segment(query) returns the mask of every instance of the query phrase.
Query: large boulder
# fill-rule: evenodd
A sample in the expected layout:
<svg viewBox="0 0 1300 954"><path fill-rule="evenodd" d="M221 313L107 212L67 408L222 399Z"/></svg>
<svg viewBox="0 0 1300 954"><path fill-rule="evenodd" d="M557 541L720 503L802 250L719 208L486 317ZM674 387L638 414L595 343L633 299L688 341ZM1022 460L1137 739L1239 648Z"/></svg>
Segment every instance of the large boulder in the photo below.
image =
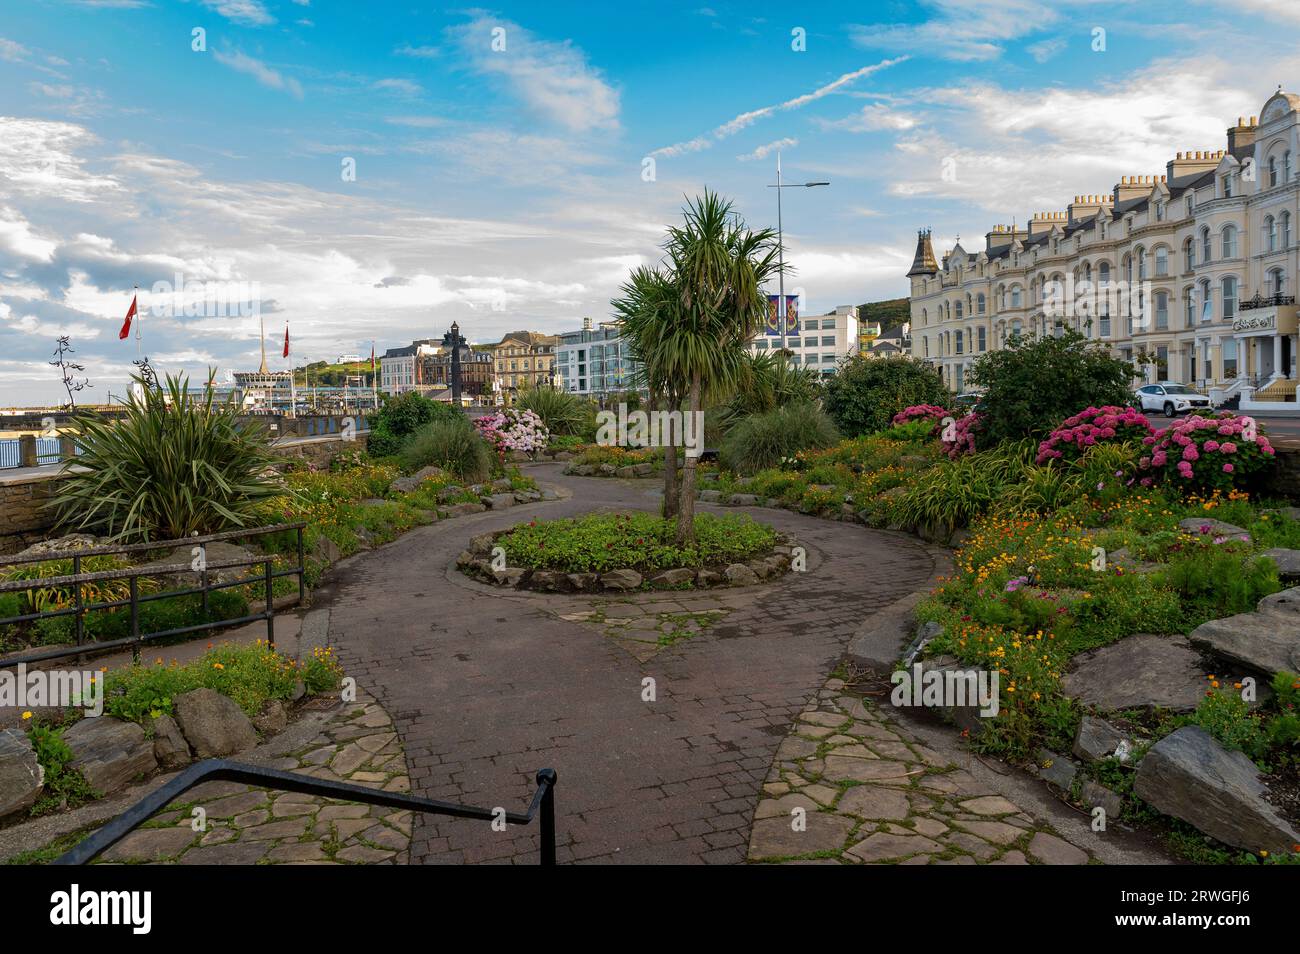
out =
<svg viewBox="0 0 1300 954"><path fill-rule="evenodd" d="M1137 767L1134 793L1160 811L1185 821L1225 844L1251 851L1265 850L1289 854L1300 841L1300 831L1283 819L1265 798L1268 790L1259 777L1260 769L1242 752L1228 751L1199 726L1184 726L1152 746Z"/></svg>
<svg viewBox="0 0 1300 954"><path fill-rule="evenodd" d="M487 504L492 510L500 510L512 507L517 503L513 493L498 493L485 497Z"/></svg>
<svg viewBox="0 0 1300 954"><path fill-rule="evenodd" d="M1300 580L1300 550L1281 548L1273 548L1263 552L1262 556L1272 559L1278 567L1280 578L1288 582Z"/></svg>
<svg viewBox="0 0 1300 954"><path fill-rule="evenodd" d="M35 803L43 788L44 771L26 734L18 729L0 729L0 818L25 810Z"/></svg>
<svg viewBox="0 0 1300 954"><path fill-rule="evenodd" d="M63 733L63 739L73 754L71 767L80 771L92 789L101 795L108 795L123 788L139 777L153 772L157 767L153 741L146 738L144 730L137 724L109 717L83 718Z"/></svg>
<svg viewBox="0 0 1300 954"><path fill-rule="evenodd" d="M257 736L253 724L233 700L209 688L200 688L177 696L173 701L176 719L187 742L199 759L228 756L256 746Z"/></svg>
<svg viewBox="0 0 1300 954"><path fill-rule="evenodd" d="M1294 587L1261 599L1255 612L1209 621L1196 628L1188 637L1193 644L1205 648L1228 661L1271 676L1278 671L1300 671L1300 587Z"/></svg>
<svg viewBox="0 0 1300 954"><path fill-rule="evenodd" d="M738 586L754 585L760 581L757 573L748 566L742 563L733 563L725 568L724 573L729 585Z"/></svg>
<svg viewBox="0 0 1300 954"><path fill-rule="evenodd" d="M209 583L224 583L261 575L263 567L259 564L220 568L218 564L229 563L249 564L257 555L245 547L222 541L203 543L203 555L207 565ZM194 554L192 546L181 546L141 567L142 570L172 566L194 567L198 557ZM202 579L200 572L183 571L159 574L158 579L184 587L196 587L201 585Z"/></svg>
<svg viewBox="0 0 1300 954"><path fill-rule="evenodd" d="M17 557L47 556L51 559L62 558L74 551L101 546L103 543L91 534L73 533L58 538L40 541L26 548L18 553Z"/></svg>
<svg viewBox="0 0 1300 954"><path fill-rule="evenodd" d="M915 623L915 607L927 594L918 591L866 617L848 644L847 656L857 667L883 674L891 671L911 640Z"/></svg>
<svg viewBox="0 0 1300 954"><path fill-rule="evenodd" d="M1062 691L1068 696L1099 710L1115 710L1156 707L1176 711L1190 711L1196 708L1206 691L1206 675L1201 666L1199 654L1183 638L1144 634L1139 634L1076 656L1061 682Z"/></svg>
<svg viewBox="0 0 1300 954"><path fill-rule="evenodd" d="M648 582L651 587L660 588L670 588L682 586L694 582L696 574L693 569L682 567L662 570L649 578Z"/></svg>

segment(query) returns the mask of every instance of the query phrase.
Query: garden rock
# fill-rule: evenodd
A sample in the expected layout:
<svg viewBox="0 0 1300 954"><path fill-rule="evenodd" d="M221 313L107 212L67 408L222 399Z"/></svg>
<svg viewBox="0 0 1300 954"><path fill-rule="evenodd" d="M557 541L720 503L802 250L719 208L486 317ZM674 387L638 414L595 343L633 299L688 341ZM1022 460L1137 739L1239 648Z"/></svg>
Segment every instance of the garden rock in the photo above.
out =
<svg viewBox="0 0 1300 954"><path fill-rule="evenodd" d="M697 584L702 587L716 586L722 583L726 579L723 574L713 570L707 569L700 569L696 576Z"/></svg>
<svg viewBox="0 0 1300 954"><path fill-rule="evenodd" d="M360 545L364 549L368 549L372 547L374 542L374 535L366 526L360 526L355 529L354 534Z"/></svg>
<svg viewBox="0 0 1300 954"><path fill-rule="evenodd" d="M600 582L604 589L623 591L636 589L642 584L642 574L630 569L618 569L600 574Z"/></svg>
<svg viewBox="0 0 1300 954"><path fill-rule="evenodd" d="M907 645L912 633L915 607L927 594L918 591L866 617L850 640L847 650L847 658L857 666L881 674L891 671Z"/></svg>
<svg viewBox="0 0 1300 954"><path fill-rule="evenodd" d="M412 476L416 480L421 482L432 479L443 479L448 475L441 467L430 465L417 470Z"/></svg>
<svg viewBox="0 0 1300 954"><path fill-rule="evenodd" d="M408 493L417 489L423 481L413 476L405 476L394 479L389 486L391 490L402 493Z"/></svg>
<svg viewBox="0 0 1300 954"><path fill-rule="evenodd" d="M470 538L469 544L467 552L476 555L486 555L490 553L495 544L496 533L492 532L489 532L476 535Z"/></svg>
<svg viewBox="0 0 1300 954"><path fill-rule="evenodd" d="M1196 708L1205 692L1206 674L1202 671L1199 654L1183 638L1139 634L1076 656L1061 682L1062 691L1068 696L1099 710L1115 710L1157 707L1174 711L1190 711Z"/></svg>
<svg viewBox="0 0 1300 954"><path fill-rule="evenodd" d="M449 517L458 517L483 512L487 509L482 503L470 502L451 505L445 508L445 511Z"/></svg>
<svg viewBox="0 0 1300 954"><path fill-rule="evenodd" d="M327 537L322 536L317 539L312 548L311 555L315 558L331 564L337 562L342 556L341 550L337 544Z"/></svg>
<svg viewBox="0 0 1300 954"><path fill-rule="evenodd" d="M578 476L593 476L595 472L594 465L580 464L578 465L571 465L566 468L566 473Z"/></svg>
<svg viewBox="0 0 1300 954"><path fill-rule="evenodd" d="M276 699L266 699L253 720L254 727L265 736L277 734L285 729L288 723L288 717L283 703Z"/></svg>
<svg viewBox="0 0 1300 954"><path fill-rule="evenodd" d="M257 738L253 724L233 700L209 688L200 688L177 696L173 701L176 719L186 739L198 758L224 757L256 746Z"/></svg>
<svg viewBox="0 0 1300 954"><path fill-rule="evenodd" d="M1038 773L1040 778L1064 791L1069 791L1078 772L1078 765L1068 758L1056 754L1046 749L1040 749L1038 755Z"/></svg>
<svg viewBox="0 0 1300 954"><path fill-rule="evenodd" d="M449 485L439 490L437 496L438 503L445 503L464 492L464 488L457 485Z"/></svg>
<svg viewBox="0 0 1300 954"><path fill-rule="evenodd" d="M1247 530L1225 522L1210 518L1190 517L1179 521L1178 527L1188 533L1218 537L1238 537L1250 541L1250 535Z"/></svg>
<svg viewBox="0 0 1300 954"><path fill-rule="evenodd" d="M1093 762L1110 757L1119 757L1117 749L1126 755L1132 743L1124 732L1102 719L1091 716L1084 716L1081 720L1073 746L1073 753L1086 762Z"/></svg>
<svg viewBox="0 0 1300 954"><path fill-rule="evenodd" d="M722 493L717 490L710 489L698 492L698 499L703 502L717 503L721 502Z"/></svg>
<svg viewBox="0 0 1300 954"><path fill-rule="evenodd" d="M511 482L508 478L499 478L492 481L490 485L491 489L498 492L511 492L513 489Z"/></svg>
<svg viewBox="0 0 1300 954"><path fill-rule="evenodd" d="M731 506L755 506L759 503L756 495L744 493L732 494L728 502Z"/></svg>
<svg viewBox="0 0 1300 954"><path fill-rule="evenodd" d="M241 546L222 541L204 543L204 557L209 568L208 573L208 583L225 583L262 574L262 565L250 565L221 568L214 568L216 564L252 561L255 555L252 551ZM143 571L161 567L180 565L186 567L192 566L195 559L190 546L181 546L171 551L166 555L139 568ZM187 571L159 574L159 578L186 587L196 587L201 585L201 573Z"/></svg>
<svg viewBox="0 0 1300 954"><path fill-rule="evenodd" d="M617 468L613 465L608 463L603 463L597 466L597 471L604 476L613 476L616 472Z"/></svg>
<svg viewBox="0 0 1300 954"><path fill-rule="evenodd" d="M1104 810L1107 823L1117 819L1121 816L1123 806L1123 799L1117 794L1108 788L1093 780L1089 779L1084 781L1080 787L1080 799L1084 807L1091 810L1099 807Z"/></svg>
<svg viewBox="0 0 1300 954"><path fill-rule="evenodd" d="M674 587L681 586L694 582L696 574L692 569L679 567L664 570L649 578L649 585L657 587Z"/></svg>
<svg viewBox="0 0 1300 954"><path fill-rule="evenodd" d="M46 556L58 556L77 550L100 546L102 542L92 535L81 533L73 533L54 539L40 541L31 545L18 553L17 557Z"/></svg>
<svg viewBox="0 0 1300 954"><path fill-rule="evenodd" d="M1264 797L1269 790L1259 778L1260 770L1244 753L1226 750L1199 726L1184 726L1155 744L1138 765L1134 793L1162 812L1180 819L1224 843L1251 851L1267 850L1288 854L1300 840L1300 833L1276 812Z"/></svg>
<svg viewBox="0 0 1300 954"><path fill-rule="evenodd" d="M1281 548L1273 548L1263 552L1262 556L1272 559L1278 568L1280 578L1289 581L1300 580L1300 550Z"/></svg>
<svg viewBox="0 0 1300 954"><path fill-rule="evenodd" d="M25 732L17 729L0 729L0 818L25 810L35 803L43 788L44 771Z"/></svg>
<svg viewBox="0 0 1300 954"><path fill-rule="evenodd" d="M159 766L165 769L178 769L192 762L192 754L177 723L172 716L164 714L152 721L154 756Z"/></svg>
<svg viewBox="0 0 1300 954"><path fill-rule="evenodd" d="M599 580L599 575L595 573L585 572L571 573L567 575L569 583L573 590L580 591L591 591L598 588Z"/></svg>
<svg viewBox="0 0 1300 954"><path fill-rule="evenodd" d="M729 584L735 586L753 585L759 583L759 577L748 565L736 563L726 567L724 574Z"/></svg>
<svg viewBox="0 0 1300 954"><path fill-rule="evenodd" d="M500 510L507 509L514 506L516 502L513 493L498 493L485 498L487 502L488 507L493 510Z"/></svg>
<svg viewBox="0 0 1300 954"><path fill-rule="evenodd" d="M73 754L71 767L80 771L91 788L100 795L108 795L121 789L140 776L149 774L157 768L153 742L145 737L144 729L134 723L103 716L82 719L63 733L63 739Z"/></svg>
<svg viewBox="0 0 1300 954"><path fill-rule="evenodd" d="M480 561L487 572L491 573L492 577L497 584L516 586L524 579L528 572L525 568L513 567L507 567L501 570L491 570L486 561Z"/></svg>
<svg viewBox="0 0 1300 954"><path fill-rule="evenodd" d="M1188 637L1193 644L1207 649L1228 661L1270 675L1279 671L1300 671L1300 586L1269 595L1259 602L1256 612L1209 621L1196 628Z"/></svg>
<svg viewBox="0 0 1300 954"><path fill-rule="evenodd" d="M529 579L530 588L548 592L565 591L569 589L568 575L562 572L543 570L534 570Z"/></svg>
<svg viewBox="0 0 1300 954"><path fill-rule="evenodd" d="M628 465L623 467L617 468L616 475L620 478L634 478L638 476L635 466L631 465Z"/></svg>

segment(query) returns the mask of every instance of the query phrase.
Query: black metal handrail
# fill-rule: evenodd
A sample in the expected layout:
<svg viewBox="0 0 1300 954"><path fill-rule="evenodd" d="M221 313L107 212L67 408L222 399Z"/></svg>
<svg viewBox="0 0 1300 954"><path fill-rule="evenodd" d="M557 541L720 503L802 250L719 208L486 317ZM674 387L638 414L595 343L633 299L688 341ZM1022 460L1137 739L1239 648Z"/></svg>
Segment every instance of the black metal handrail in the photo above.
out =
<svg viewBox="0 0 1300 954"><path fill-rule="evenodd" d="M1239 308L1243 311L1270 307L1289 306L1297 304L1294 296L1275 294L1268 296L1257 294L1253 298L1244 300L1240 304Z"/></svg>
<svg viewBox="0 0 1300 954"><path fill-rule="evenodd" d="M321 797L347 800L396 809L488 821L498 820L502 815L496 810L429 799L403 793L387 792L359 785L322 779L290 772L218 759L210 759L195 764L124 811L107 824L55 860L55 865L80 865L88 863L190 789L205 781L226 780ZM543 768L536 773L537 788L525 813L505 812L505 822L525 826L539 816L540 863L547 866L556 864L554 793L557 776L553 769Z"/></svg>
<svg viewBox="0 0 1300 954"><path fill-rule="evenodd" d="M0 626L66 616L75 618L75 646L0 657L0 669L115 650L131 646L134 661L139 662L142 645L155 640L265 620L269 647L275 649L273 580L287 576L298 576L299 602L305 601L305 558L303 533L306 523L302 521L164 541L91 548L21 557L0 557L0 567L71 559L73 573L64 576L0 581L0 593L33 591L58 587L74 586L73 606L0 618ZM190 546L290 531L296 534L297 565L275 570L273 554L240 560L205 563L195 572L190 564L144 565L115 570L80 572L83 558ZM152 601L200 594L204 622L150 633L140 632L140 605ZM209 593L260 582L264 585L265 609L231 619L208 620ZM87 643L85 639L85 615L90 610L109 610L130 607L131 636L118 639ZM140 594L139 578L198 572L200 586ZM82 585L115 578L129 580L128 598L88 602L83 599ZM215 570L261 566L261 573L226 582L213 582L209 574Z"/></svg>

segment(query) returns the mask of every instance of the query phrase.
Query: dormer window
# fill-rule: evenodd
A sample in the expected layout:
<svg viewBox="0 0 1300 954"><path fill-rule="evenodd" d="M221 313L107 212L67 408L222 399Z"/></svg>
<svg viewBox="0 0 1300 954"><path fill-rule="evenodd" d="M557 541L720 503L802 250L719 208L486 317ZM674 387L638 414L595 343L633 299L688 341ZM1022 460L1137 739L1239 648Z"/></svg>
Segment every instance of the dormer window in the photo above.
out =
<svg viewBox="0 0 1300 954"><path fill-rule="evenodd" d="M1232 178L1231 173L1223 176L1221 180L1223 197L1228 198L1233 197L1232 184Z"/></svg>

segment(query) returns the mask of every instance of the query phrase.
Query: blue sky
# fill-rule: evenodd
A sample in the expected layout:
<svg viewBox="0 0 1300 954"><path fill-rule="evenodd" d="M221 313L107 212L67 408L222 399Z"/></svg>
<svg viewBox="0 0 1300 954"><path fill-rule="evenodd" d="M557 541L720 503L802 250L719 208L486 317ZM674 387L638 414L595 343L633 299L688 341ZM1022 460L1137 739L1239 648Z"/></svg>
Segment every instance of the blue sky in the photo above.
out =
<svg viewBox="0 0 1300 954"><path fill-rule="evenodd" d="M941 248L959 234L972 250L992 224L1063 206L1077 193L1106 192L1122 174L1159 174L1175 150L1222 148L1227 125L1258 110L1277 85L1300 87L1294 43L1300 8L1293 0L1195 0L1144 2L985 0L796 5L741 3L512 4L480 9L378 0L6 0L0 12L0 405L59 399L57 376L45 363L58 334L70 334L99 400L125 383L135 348L116 336L134 284L210 281L258 298L270 338L290 324L298 361L393 346L442 333L453 319L480 342L517 328L559 331L602 317L630 267L655 260L664 225L704 185L724 192L754 225L776 224L772 182L779 148L787 181L830 179L830 188L786 192L786 250L809 311L903 294L917 226L932 225ZM234 369L257 362L258 323L251 315L172 315L156 309L145 316L145 351L166 370Z"/></svg>

